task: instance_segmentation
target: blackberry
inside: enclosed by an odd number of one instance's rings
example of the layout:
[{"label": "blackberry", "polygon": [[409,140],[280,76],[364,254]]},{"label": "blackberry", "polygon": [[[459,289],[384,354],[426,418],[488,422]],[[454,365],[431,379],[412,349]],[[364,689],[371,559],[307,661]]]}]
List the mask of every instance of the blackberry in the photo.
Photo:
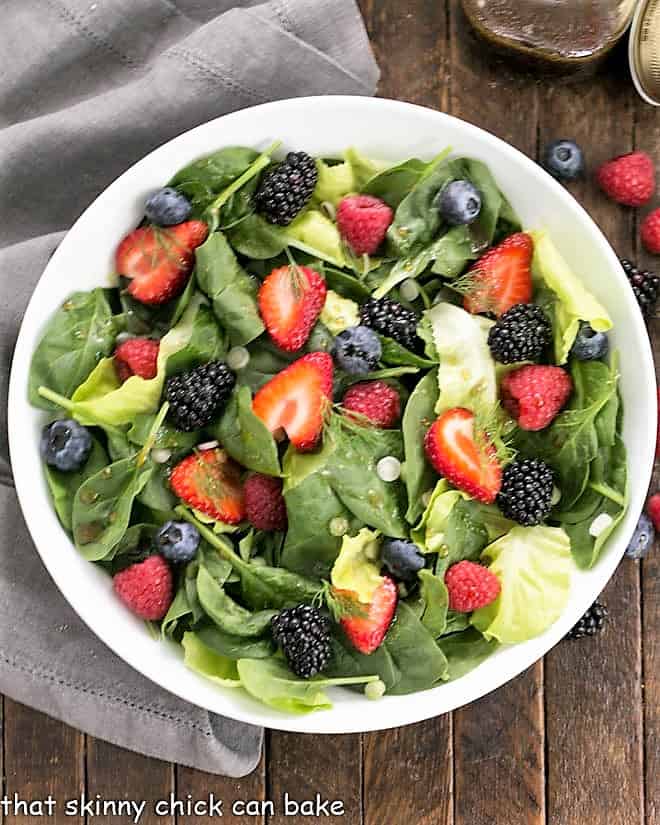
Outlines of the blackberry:
[{"label": "blackberry", "polygon": [[497,498],[497,503],[503,515],[525,526],[533,526],[542,523],[550,511],[553,488],[553,471],[545,462],[535,458],[523,458],[512,462],[504,468],[501,488]]},{"label": "blackberry", "polygon": [[552,339],[552,329],[551,324],[542,308],[534,304],[516,304],[499,318],[489,332],[488,343],[493,357],[501,363],[506,364],[527,360],[537,362]]},{"label": "blackberry", "polygon": [[213,361],[188,371],[173,375],[166,381],[165,396],[170,405],[169,414],[176,427],[180,430],[188,432],[203,428],[211,423],[219,414],[230,395],[235,383],[235,376],[223,362]]},{"label": "blackberry", "polygon": [[570,631],[565,636],[566,639],[579,639],[588,636],[594,636],[600,632],[603,628],[608,614],[607,607],[596,600],[592,605]]},{"label": "blackberry", "polygon": [[284,160],[263,174],[255,196],[256,208],[269,222],[283,226],[287,225],[297,216],[310,200],[318,179],[318,171],[314,159],[304,152],[289,152]]},{"label": "blackberry", "polygon": [[309,678],[323,671],[330,659],[331,651],[329,621],[317,608],[302,604],[296,607],[284,610],[272,618],[271,623],[273,637],[280,646],[291,670],[301,678]]},{"label": "blackberry", "polygon": [[631,285],[632,290],[644,316],[648,318],[653,314],[660,290],[660,278],[653,272],[646,270],[641,270],[629,260],[621,258],[620,262]]},{"label": "blackberry", "polygon": [[382,335],[393,339],[411,351],[417,351],[421,345],[421,341],[416,333],[418,318],[415,312],[394,301],[387,298],[376,299],[370,297],[360,308],[360,316],[361,324],[371,328]]}]

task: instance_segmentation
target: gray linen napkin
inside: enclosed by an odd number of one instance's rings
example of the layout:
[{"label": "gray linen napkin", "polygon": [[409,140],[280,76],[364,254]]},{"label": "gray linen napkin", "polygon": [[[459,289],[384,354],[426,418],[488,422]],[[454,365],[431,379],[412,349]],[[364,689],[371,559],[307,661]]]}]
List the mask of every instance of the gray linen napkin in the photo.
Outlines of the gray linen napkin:
[{"label": "gray linen napkin", "polygon": [[180,700],[140,676],[110,652],[78,619],[51,582],[27,534],[12,486],[6,431],[6,394],[11,354],[20,321],[32,289],[65,230],[104,187],[138,158],[171,137],[223,113],[273,99],[316,94],[374,94],[378,74],[355,0],[42,0],[4,0],[0,38],[0,482],[0,691],[96,736],[143,753],[217,773],[239,776],[249,773],[258,762],[263,731],[206,712]]}]

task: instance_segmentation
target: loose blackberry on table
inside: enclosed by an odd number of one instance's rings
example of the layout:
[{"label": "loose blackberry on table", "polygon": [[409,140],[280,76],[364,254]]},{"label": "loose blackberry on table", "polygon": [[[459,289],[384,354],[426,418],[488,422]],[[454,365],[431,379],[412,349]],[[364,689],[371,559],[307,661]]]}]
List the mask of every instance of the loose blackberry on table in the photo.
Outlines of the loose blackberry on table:
[{"label": "loose blackberry on table", "polygon": [[303,604],[283,610],[270,621],[274,639],[279,645],[292,671],[301,678],[309,678],[323,671],[329,662],[331,653],[329,623],[328,619],[317,608]]},{"label": "loose blackberry on table", "polygon": [[422,344],[416,332],[419,319],[415,312],[388,298],[370,298],[360,307],[360,318],[362,324],[373,329],[380,334],[393,339],[411,351],[417,351]]},{"label": "loose blackberry on table", "polygon": [[314,158],[304,152],[289,152],[285,160],[264,173],[255,196],[256,208],[269,222],[284,226],[289,224],[302,210],[310,200],[318,179],[318,172]]},{"label": "loose blackberry on table", "polygon": [[188,371],[171,376],[166,382],[165,395],[170,406],[169,414],[178,429],[188,432],[203,428],[211,423],[219,414],[230,395],[235,383],[235,376],[223,362],[213,361]]},{"label": "loose blackberry on table", "polygon": [[552,341],[552,328],[549,320],[541,307],[534,304],[516,304],[502,315],[491,329],[488,336],[488,343],[493,357],[501,363],[508,364],[526,360],[537,361]]},{"label": "loose blackberry on table", "polygon": [[524,526],[534,526],[544,521],[551,508],[554,478],[552,469],[544,462],[535,458],[523,458],[510,463],[503,469],[502,485],[496,501],[504,515]]},{"label": "loose blackberry on table", "polygon": [[660,290],[660,278],[654,273],[648,270],[641,270],[634,263],[627,259],[621,259],[621,264],[628,279],[631,285],[632,290],[644,316],[648,318],[653,314]]},{"label": "loose blackberry on table", "polygon": [[601,632],[605,625],[608,614],[606,606],[596,600],[581,618],[567,634],[565,638],[575,640],[585,637],[591,637],[596,635]]}]

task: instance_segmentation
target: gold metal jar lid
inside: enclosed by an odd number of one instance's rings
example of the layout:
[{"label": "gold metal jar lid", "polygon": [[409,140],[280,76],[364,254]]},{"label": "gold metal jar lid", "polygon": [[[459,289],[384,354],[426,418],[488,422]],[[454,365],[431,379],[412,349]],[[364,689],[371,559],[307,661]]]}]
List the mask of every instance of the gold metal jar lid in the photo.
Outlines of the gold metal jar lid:
[{"label": "gold metal jar lid", "polygon": [[651,105],[660,106],[660,0],[640,0],[632,22],[629,44],[629,58],[631,74],[637,90],[643,99]]}]

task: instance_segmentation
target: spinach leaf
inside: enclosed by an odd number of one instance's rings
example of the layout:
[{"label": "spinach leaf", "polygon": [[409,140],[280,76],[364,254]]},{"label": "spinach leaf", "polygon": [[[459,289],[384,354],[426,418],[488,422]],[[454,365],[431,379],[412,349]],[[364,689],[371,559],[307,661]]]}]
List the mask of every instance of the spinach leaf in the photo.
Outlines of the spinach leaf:
[{"label": "spinach leaf", "polygon": [[149,414],[137,414],[134,419],[132,425],[127,434],[129,441],[136,445],[143,446],[152,438],[152,447],[171,451],[173,461],[189,453],[199,440],[199,431],[185,432],[176,429],[168,421],[162,421],[154,434],[153,430],[157,415]]},{"label": "spinach leaf", "polygon": [[443,579],[435,575],[429,569],[423,569],[418,574],[420,582],[421,599],[423,603],[423,612],[421,618],[422,623],[435,639],[445,632],[448,604],[448,593]]},{"label": "spinach leaf", "polygon": [[489,542],[489,535],[482,516],[482,506],[476,501],[459,497],[452,508],[445,527],[443,553],[438,556],[436,567],[436,575],[440,575],[444,580],[444,574],[451,565],[463,560],[478,561],[482,551]]},{"label": "spinach leaf", "polygon": [[247,217],[237,225],[227,230],[227,237],[232,247],[240,254],[250,259],[263,260],[274,258],[286,248],[288,241],[284,231],[279,227],[269,223],[259,215],[253,214]]},{"label": "spinach leaf", "polygon": [[215,683],[225,687],[240,687],[241,683],[238,673],[236,661],[220,654],[203,644],[195,633],[189,632],[184,634],[181,643],[184,650],[184,663],[187,667]]},{"label": "spinach leaf", "polygon": [[430,372],[421,379],[412,392],[404,411],[402,426],[405,459],[404,472],[408,501],[408,506],[405,516],[409,524],[415,524],[424,509],[422,495],[433,486],[435,475],[426,459],[423,441],[427,430],[435,417],[434,410],[439,395],[436,372]]},{"label": "spinach leaf", "polygon": [[124,534],[113,550],[111,555],[104,562],[112,575],[135,563],[143,561],[153,554],[153,541],[155,532],[159,529],[157,524],[141,522],[129,526]]},{"label": "spinach leaf", "polygon": [[264,610],[253,613],[241,606],[230,597],[211,575],[204,566],[200,565],[197,580],[197,594],[202,607],[207,616],[224,632],[231,635],[242,637],[254,637],[261,636],[270,626],[270,619],[277,614],[277,610]]},{"label": "spinach leaf", "polygon": [[265,330],[258,312],[256,300],[257,282],[241,268],[224,235],[214,231],[196,251],[196,276],[200,288],[212,302],[214,313],[226,331],[232,345],[243,345],[255,339]]},{"label": "spinach leaf", "polygon": [[167,360],[166,367],[166,375],[169,376],[221,358],[225,354],[226,348],[224,338],[213,313],[209,307],[201,305],[196,313],[193,322],[189,340],[183,348],[171,354]]},{"label": "spinach leaf", "polygon": [[113,316],[105,291],[98,288],[88,292],[76,292],[61,306],[50,322],[32,357],[28,383],[28,394],[31,405],[48,410],[56,409],[58,405],[39,394],[39,387],[46,386],[56,393],[68,398],[87,377],[103,356],[109,355],[114,346],[115,338],[119,330],[119,320]]},{"label": "spinach leaf", "polygon": [[497,640],[487,641],[481,633],[474,628],[470,627],[461,632],[453,634],[442,639],[439,644],[447,659],[449,680],[461,677],[479,665],[495,651],[498,646]]},{"label": "spinach leaf", "polygon": [[187,596],[185,574],[180,581],[173,600],[161,624],[161,632],[163,636],[174,637],[183,621],[193,613]]},{"label": "spinach leaf", "polygon": [[78,470],[74,472],[62,472],[48,465],[44,465],[45,474],[55,510],[62,525],[67,531],[71,531],[74,495],[87,478],[94,475],[109,463],[107,453],[96,438],[92,436],[92,448],[86,463]]},{"label": "spinach leaf", "polygon": [[416,158],[412,158],[380,172],[370,179],[363,188],[364,193],[377,197],[386,202],[392,209],[396,209],[404,198],[408,195],[421,179],[429,164]]},{"label": "spinach leaf", "polygon": [[437,366],[438,362],[420,356],[403,347],[400,343],[393,339],[383,336],[379,336],[382,349],[381,360],[385,365],[400,366],[409,366],[427,369]]},{"label": "spinach leaf", "polygon": [[200,642],[218,654],[234,660],[239,660],[244,658],[253,659],[265,659],[271,657],[274,651],[274,645],[270,639],[255,639],[243,636],[236,636],[226,633],[213,625],[204,625],[195,630],[194,634]]},{"label": "spinach leaf", "polygon": [[361,303],[371,296],[371,290],[361,281],[355,276],[333,267],[325,266],[322,271],[328,287],[343,297]]},{"label": "spinach leaf", "polygon": [[273,436],[264,424],[252,411],[252,396],[248,386],[241,386],[232,396],[223,414],[212,431],[230,456],[246,468],[275,477],[280,475],[280,467],[277,446]]}]

